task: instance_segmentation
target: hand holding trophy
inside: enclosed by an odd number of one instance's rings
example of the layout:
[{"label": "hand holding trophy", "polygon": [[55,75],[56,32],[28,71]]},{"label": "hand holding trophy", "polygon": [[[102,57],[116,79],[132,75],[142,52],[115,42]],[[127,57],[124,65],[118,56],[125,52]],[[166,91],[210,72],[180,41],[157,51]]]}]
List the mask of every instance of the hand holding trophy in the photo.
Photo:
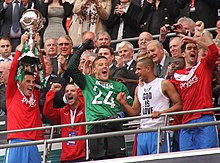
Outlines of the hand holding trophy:
[{"label": "hand holding trophy", "polygon": [[36,64],[40,62],[40,56],[39,56],[36,54],[34,38],[35,34],[41,29],[43,28],[43,18],[41,14],[38,10],[34,9],[27,9],[22,15],[20,22],[22,26],[22,27],[26,32],[29,38],[26,43],[25,49],[20,58],[19,59],[22,63],[26,63],[32,65],[32,64]]},{"label": "hand holding trophy", "polygon": [[40,84],[41,86],[45,86],[44,70],[43,65],[43,60],[41,56],[40,49],[38,49],[35,43],[34,39],[37,35],[39,31],[43,28],[43,17],[39,11],[35,9],[31,8],[33,9],[28,9],[23,13],[21,18],[20,21],[22,27],[25,31],[25,37],[23,47],[21,51],[21,56],[17,59],[21,62],[19,62],[19,66],[17,72],[16,80],[22,81],[24,74],[25,71],[30,71],[35,74],[39,75]]}]

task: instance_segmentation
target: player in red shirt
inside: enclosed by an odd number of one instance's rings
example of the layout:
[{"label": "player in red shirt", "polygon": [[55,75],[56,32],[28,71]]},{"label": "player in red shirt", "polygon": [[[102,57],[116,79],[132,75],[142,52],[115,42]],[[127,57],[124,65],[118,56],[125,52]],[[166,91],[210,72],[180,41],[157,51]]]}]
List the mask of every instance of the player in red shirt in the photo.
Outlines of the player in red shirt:
[{"label": "player in red shirt", "polygon": [[[185,60],[186,67],[182,70],[177,70],[174,74],[172,81],[175,85],[181,97],[184,111],[189,110],[194,110],[213,107],[212,102],[212,72],[216,61],[219,56],[218,49],[209,36],[207,32],[203,31],[201,35],[196,38],[192,38],[187,36],[183,38],[184,43],[181,48],[183,56]],[[180,150],[188,150],[205,148],[218,147],[218,140],[216,126],[207,126],[205,127],[199,127],[191,129],[181,129],[180,134]],[[189,123],[206,122],[215,120],[214,113],[212,110],[207,112],[203,112],[190,114],[184,114],[182,118],[182,123],[184,124]],[[207,47],[209,51],[206,57],[201,60],[202,61],[197,62],[198,55],[198,51],[197,44]]]},{"label": "player in red shirt", "polygon": [[[7,119],[7,130],[16,130],[28,128],[38,127],[42,127],[42,123],[40,115],[40,112],[38,104],[40,96],[40,91],[35,88],[35,76],[32,72],[26,71],[25,72],[23,80],[20,82],[15,79],[18,67],[18,62],[19,64],[18,58],[20,57],[21,53],[24,43],[28,38],[28,36],[22,34],[21,43],[18,47],[11,65],[6,92],[6,97]],[[41,159],[40,154],[36,145],[31,146],[25,146],[13,148],[7,148],[5,156],[5,162],[33,162],[40,163]],[[13,143],[24,142],[35,140],[39,140],[44,139],[44,134],[42,130],[33,130],[35,131],[12,133],[8,134],[7,137],[9,144]],[[41,56],[42,59],[42,53]]]},{"label": "player in red shirt", "polygon": [[[56,110],[53,106],[53,100],[55,96],[55,93],[59,91],[62,87],[61,84],[57,83],[53,83],[51,87],[51,90],[47,93],[46,98],[46,99],[43,110],[43,114],[53,122],[60,124],[69,124],[74,123],[85,122],[84,101],[84,99],[81,90],[74,84],[68,84],[65,89],[65,97],[67,101],[67,104],[62,108],[56,108]],[[85,161],[86,151],[86,149],[85,140],[74,140],[76,141],[72,141],[62,142],[62,149],[61,158],[60,158],[62,163],[67,162]],[[85,127],[86,126],[73,126],[75,127],[70,127],[62,128],[62,137],[72,137],[86,134]]]}]

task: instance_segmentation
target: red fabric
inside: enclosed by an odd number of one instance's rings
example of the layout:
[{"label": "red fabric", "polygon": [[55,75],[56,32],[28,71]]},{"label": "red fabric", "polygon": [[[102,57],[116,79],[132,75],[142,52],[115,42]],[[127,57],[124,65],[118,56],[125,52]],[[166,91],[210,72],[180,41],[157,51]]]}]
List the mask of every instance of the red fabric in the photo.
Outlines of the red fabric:
[{"label": "red fabric", "polygon": [[[182,99],[183,111],[190,110],[194,110],[206,108],[211,108],[213,107],[212,102],[212,71],[215,65],[215,63],[219,55],[218,50],[215,44],[213,44],[208,47],[209,48],[209,52],[205,58],[201,60],[201,62],[195,71],[194,71],[192,76],[186,81],[180,81],[180,79],[176,78],[179,73],[180,76],[187,75],[189,76],[189,73],[192,68],[185,69],[176,71],[174,75],[174,78],[170,81],[174,84],[178,91]],[[198,118],[202,116],[202,114],[214,114],[213,110],[208,112],[198,113],[188,114],[184,114],[182,118],[182,123],[185,123]],[[194,65],[193,70],[195,67]]]},{"label": "red fabric", "polygon": [[174,118],[174,120],[172,124],[173,125],[177,125],[182,124],[182,115],[176,115],[172,118]]},{"label": "red fabric", "polygon": [[67,18],[66,23],[66,28],[69,34],[70,25],[71,25],[72,18],[68,17],[70,18]]},{"label": "red fabric", "polygon": [[[17,83],[15,80],[18,64],[18,58],[20,57],[21,53],[20,51],[16,51],[10,70],[9,76],[8,79],[8,84],[6,90],[6,97],[7,119],[7,130],[23,129],[28,128],[38,127],[42,127],[42,121],[41,121],[39,105],[38,104],[40,96],[40,92],[38,90],[34,90],[34,99],[37,101],[31,105],[25,101],[24,102],[24,97],[20,92],[17,87]],[[37,140],[44,139],[44,134],[42,130],[38,131],[34,131],[28,132],[24,132],[8,134],[7,137],[8,140],[16,138],[19,139]]]},{"label": "red fabric", "polygon": [[132,152],[132,156],[137,156],[137,135],[139,134],[135,134],[133,147]]},{"label": "red fabric", "polygon": [[191,6],[189,7],[193,8],[195,5],[195,0],[191,0]]},{"label": "red fabric", "polygon": [[[46,99],[43,110],[43,114],[52,121],[56,123],[63,124],[69,124],[71,123],[70,112],[70,108],[68,104],[63,108],[54,109],[53,106],[53,100],[55,96],[54,92],[50,90],[46,95]],[[85,140],[76,140],[76,144],[75,146],[71,146],[66,143],[68,142],[62,142],[62,146],[61,161],[65,161],[74,160],[82,158],[86,156],[86,151]],[[78,89],[78,97],[80,101],[80,104],[79,104],[77,109],[75,118],[74,123],[85,122],[84,102],[83,96],[81,91],[82,90]],[[74,128],[72,127],[62,128],[62,137],[68,137],[68,132],[75,131],[78,133],[78,136],[87,134],[86,133],[85,126],[75,126]]]}]

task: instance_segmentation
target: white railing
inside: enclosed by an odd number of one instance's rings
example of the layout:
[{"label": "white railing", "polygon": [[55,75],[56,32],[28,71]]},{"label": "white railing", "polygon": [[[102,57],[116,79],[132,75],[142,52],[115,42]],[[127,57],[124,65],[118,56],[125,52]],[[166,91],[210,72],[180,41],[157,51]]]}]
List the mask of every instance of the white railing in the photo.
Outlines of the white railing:
[{"label": "white railing", "polygon": [[[203,126],[216,125],[220,125],[220,121],[216,121],[212,122],[206,122],[202,123],[186,124],[170,126],[165,126],[157,128],[136,129],[117,132],[111,132],[103,133],[73,137],[57,138],[51,138],[43,140],[39,140],[35,141],[18,143],[10,144],[4,144],[0,145],[0,149],[7,148],[9,148],[23,146],[35,145],[44,144],[43,161],[45,163],[47,162],[48,154],[48,150],[50,150],[47,145],[51,145],[53,143],[68,141],[79,140],[90,139],[107,137],[118,136],[133,134],[148,132],[158,132],[158,135],[160,135],[161,131],[175,130],[183,128],[193,128]],[[59,125],[42,127],[34,128],[29,128],[25,129],[17,130],[4,131],[0,132],[0,136],[2,134],[14,133],[30,131],[37,130],[46,130],[51,129],[51,135],[53,135],[53,132],[55,128],[62,128],[72,126],[87,125],[104,123],[109,122],[119,122],[131,120],[147,118],[151,118],[151,116],[140,116],[124,118],[114,119],[105,120],[90,122],[77,123],[71,124]],[[220,111],[220,108],[209,108],[207,109],[196,110],[188,111],[183,111],[175,112],[171,113],[161,114],[161,116],[165,116],[165,119],[169,119],[170,116],[177,115],[200,112],[211,111]],[[161,145],[160,139],[158,139],[158,147],[157,152],[160,153],[160,149]]]}]

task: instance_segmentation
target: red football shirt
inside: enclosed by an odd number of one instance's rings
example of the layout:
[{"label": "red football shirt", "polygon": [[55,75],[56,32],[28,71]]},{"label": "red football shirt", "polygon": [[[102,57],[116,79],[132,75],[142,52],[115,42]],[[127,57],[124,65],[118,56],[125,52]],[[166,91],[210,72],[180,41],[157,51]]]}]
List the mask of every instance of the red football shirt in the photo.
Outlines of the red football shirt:
[{"label": "red football shirt", "polygon": [[[206,108],[211,108],[213,107],[212,102],[212,71],[215,65],[215,63],[219,55],[218,50],[215,44],[213,44],[208,47],[209,51],[206,57],[204,58],[194,66],[190,68],[184,68],[186,69],[176,71],[172,80],[171,80],[177,89],[182,99],[183,111],[192,110],[194,110]],[[189,114],[184,114],[182,118],[182,123],[185,123],[198,118],[202,116],[202,114],[214,114],[213,110],[208,112],[197,113]]]}]

